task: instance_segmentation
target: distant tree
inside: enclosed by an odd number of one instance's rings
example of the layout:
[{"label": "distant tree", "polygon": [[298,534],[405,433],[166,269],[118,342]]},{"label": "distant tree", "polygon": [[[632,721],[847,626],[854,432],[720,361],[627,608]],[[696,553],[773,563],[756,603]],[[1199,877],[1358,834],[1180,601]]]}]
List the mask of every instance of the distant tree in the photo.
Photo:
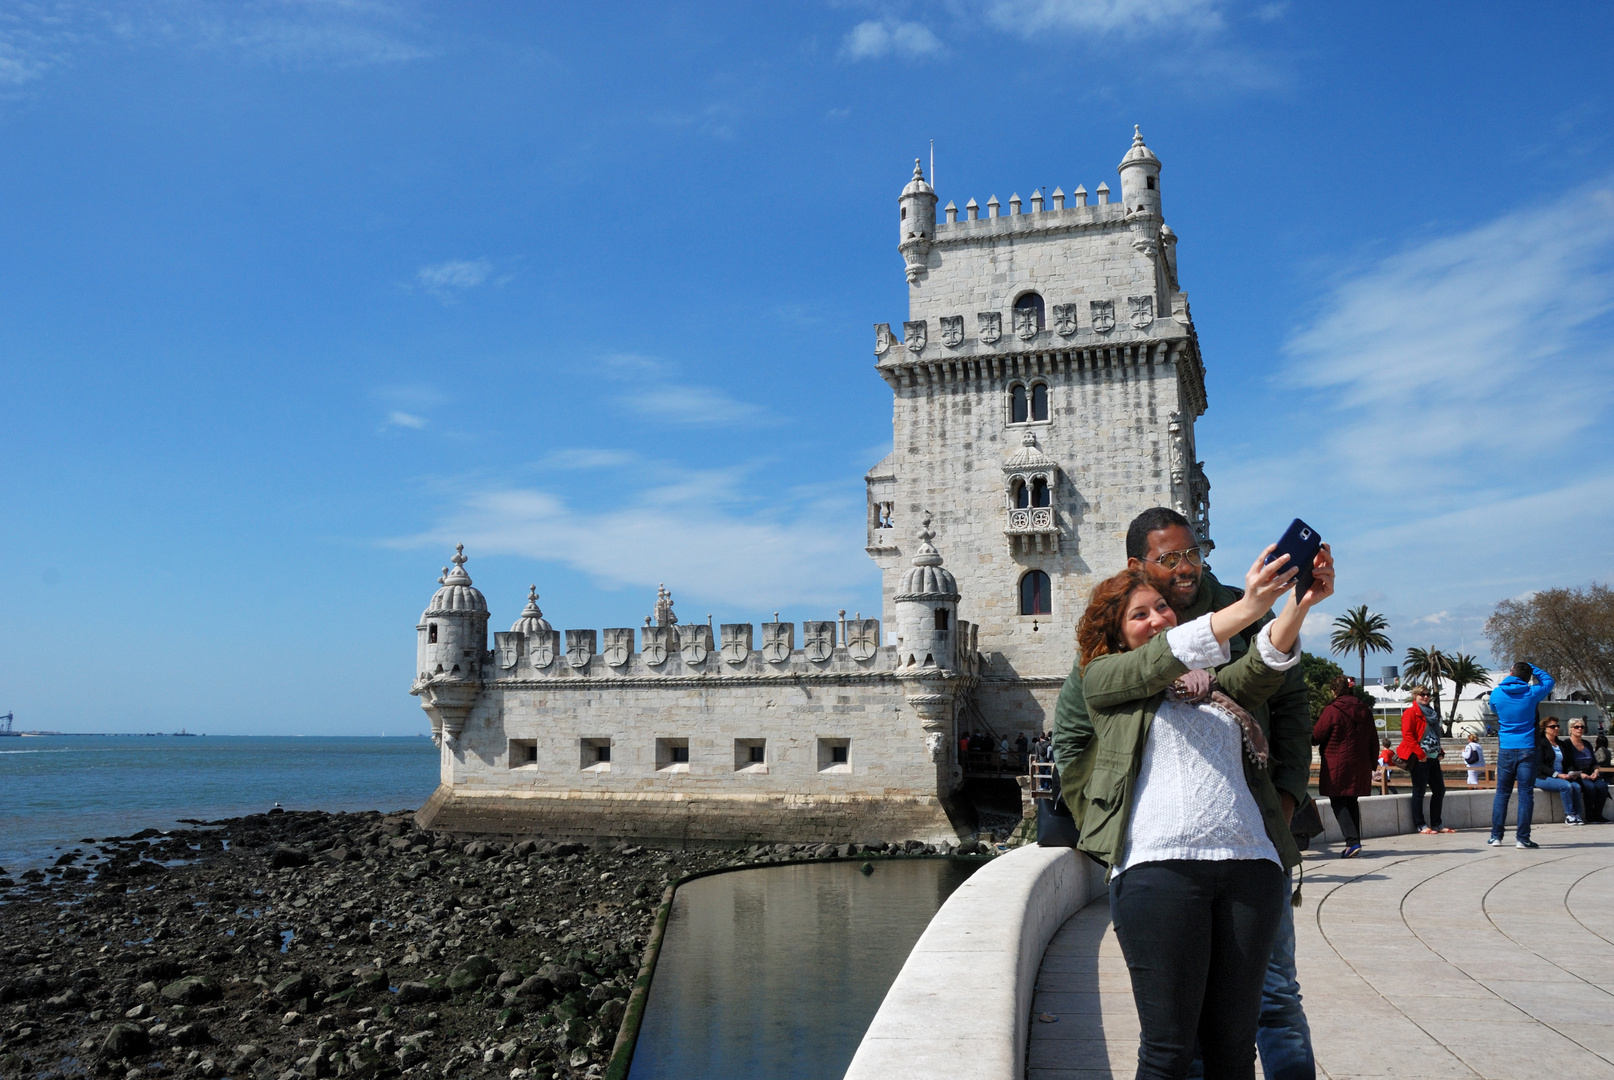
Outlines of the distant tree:
[{"label": "distant tree", "polygon": [[1370,652],[1390,652],[1392,648],[1391,639],[1383,632],[1390,628],[1385,616],[1375,613],[1369,613],[1366,604],[1349,610],[1333,622],[1334,631],[1330,639],[1331,649],[1340,654],[1358,653],[1360,659],[1358,686],[1365,685],[1365,657]]},{"label": "distant tree", "polygon": [[1558,678],[1580,686],[1599,702],[1607,703],[1614,695],[1614,589],[1595,583],[1584,589],[1548,589],[1521,600],[1507,600],[1499,603],[1484,626],[1495,658],[1504,665],[1523,660],[1550,671]]},{"label": "distant tree", "polygon": [[1442,653],[1433,647],[1422,649],[1414,647],[1407,650],[1403,662],[1403,677],[1409,682],[1425,684],[1430,688],[1435,712],[1438,716],[1440,708],[1441,678],[1450,677],[1450,660]]},{"label": "distant tree", "polygon": [[1333,679],[1344,674],[1343,669],[1331,660],[1303,651],[1301,663],[1302,672],[1307,687],[1312,721],[1314,726],[1325,706],[1335,698],[1330,684]]},{"label": "distant tree", "polygon": [[1470,685],[1482,687],[1490,686],[1490,677],[1484,666],[1473,655],[1458,653],[1450,658],[1447,670],[1447,676],[1454,684],[1454,695],[1451,705],[1451,709],[1445,725],[1445,733],[1450,736],[1455,721],[1458,704],[1462,690]]}]

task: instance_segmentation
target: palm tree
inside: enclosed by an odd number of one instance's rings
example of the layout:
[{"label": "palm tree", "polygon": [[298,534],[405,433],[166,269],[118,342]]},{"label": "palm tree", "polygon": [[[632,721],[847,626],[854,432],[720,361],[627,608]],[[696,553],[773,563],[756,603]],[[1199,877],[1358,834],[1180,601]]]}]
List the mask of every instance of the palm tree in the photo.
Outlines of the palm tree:
[{"label": "palm tree", "polygon": [[1440,682],[1443,677],[1450,677],[1451,660],[1433,646],[1426,650],[1414,647],[1407,650],[1402,664],[1405,681],[1422,683],[1429,687],[1433,698],[1433,706],[1437,717],[1440,709]]},{"label": "palm tree", "polygon": [[1365,656],[1370,652],[1390,652],[1392,648],[1391,639],[1384,633],[1389,627],[1387,620],[1381,614],[1369,613],[1366,604],[1349,610],[1333,621],[1334,631],[1330,640],[1332,650],[1343,655],[1353,651],[1359,653],[1360,665],[1358,685],[1365,685]]},{"label": "palm tree", "polygon": [[1490,685],[1490,678],[1486,670],[1473,655],[1459,653],[1449,659],[1447,676],[1454,684],[1454,695],[1450,715],[1445,726],[1448,734],[1454,725],[1458,702],[1462,690],[1470,685],[1485,687]]}]

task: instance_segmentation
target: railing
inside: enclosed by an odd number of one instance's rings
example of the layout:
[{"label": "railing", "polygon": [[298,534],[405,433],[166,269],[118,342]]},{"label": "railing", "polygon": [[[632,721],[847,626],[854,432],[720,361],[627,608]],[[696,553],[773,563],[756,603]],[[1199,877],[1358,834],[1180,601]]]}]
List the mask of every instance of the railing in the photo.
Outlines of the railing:
[{"label": "railing", "polygon": [[1008,510],[1005,532],[1014,535],[1058,532],[1058,527],[1054,518],[1054,513],[1052,507],[1034,507],[1032,508],[1017,508]]},{"label": "railing", "polygon": [[1026,775],[1029,753],[1022,753],[1012,748],[1006,752],[997,750],[983,751],[970,751],[963,754],[960,764],[965,774],[971,776],[1017,776]]}]

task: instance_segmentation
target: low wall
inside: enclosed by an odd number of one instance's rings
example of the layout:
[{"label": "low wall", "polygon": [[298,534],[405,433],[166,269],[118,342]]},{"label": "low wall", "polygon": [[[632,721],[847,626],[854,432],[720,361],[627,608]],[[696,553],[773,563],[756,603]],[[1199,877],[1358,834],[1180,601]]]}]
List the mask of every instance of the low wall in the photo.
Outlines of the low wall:
[{"label": "low wall", "polygon": [[845,1080],[901,1080],[905,1078],[958,1078],[962,1080],[1017,1080],[1024,1075],[1029,1012],[1034,984],[1048,942],[1068,918],[1105,890],[1103,868],[1072,850],[1028,846],[996,858],[957,889],[936,914],[910,954],[869,1027],[848,1070]]},{"label": "low wall", "polygon": [[[1363,839],[1414,833],[1411,814],[1412,800],[1409,793],[1371,796],[1359,799]],[[1442,825],[1456,829],[1490,829],[1494,791],[1448,787],[1442,806]],[[1535,790],[1532,823],[1537,824],[1558,823],[1565,819],[1557,793]],[[1327,798],[1318,798],[1317,803],[1319,815],[1325,827],[1324,840],[1330,843],[1343,843],[1343,837]],[[1515,790],[1510,802],[1505,836],[1512,838],[1518,812],[1518,796]],[[1429,796],[1425,795],[1425,813],[1427,822]]]}]

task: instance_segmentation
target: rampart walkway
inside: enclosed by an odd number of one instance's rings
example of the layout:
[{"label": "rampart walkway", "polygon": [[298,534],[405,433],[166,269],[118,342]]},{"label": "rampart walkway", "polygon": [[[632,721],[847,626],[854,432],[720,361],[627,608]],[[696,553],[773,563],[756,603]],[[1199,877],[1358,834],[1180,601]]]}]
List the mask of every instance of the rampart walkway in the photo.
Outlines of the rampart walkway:
[{"label": "rampart walkway", "polygon": [[[1339,861],[1336,849],[1308,855],[1297,928],[1298,967],[1321,1076],[1336,1078],[1577,1080],[1614,1077],[1614,824],[1580,828],[1537,824],[1538,851],[1515,850],[1510,827],[1505,847],[1487,848],[1483,829],[1438,836],[1400,835],[1370,840],[1362,859]],[[1101,895],[1066,921],[1045,951],[1031,1008],[1027,1076],[1033,1080],[1124,1080],[1136,1069],[1137,1023],[1126,969],[1109,923],[1106,899]]]}]

